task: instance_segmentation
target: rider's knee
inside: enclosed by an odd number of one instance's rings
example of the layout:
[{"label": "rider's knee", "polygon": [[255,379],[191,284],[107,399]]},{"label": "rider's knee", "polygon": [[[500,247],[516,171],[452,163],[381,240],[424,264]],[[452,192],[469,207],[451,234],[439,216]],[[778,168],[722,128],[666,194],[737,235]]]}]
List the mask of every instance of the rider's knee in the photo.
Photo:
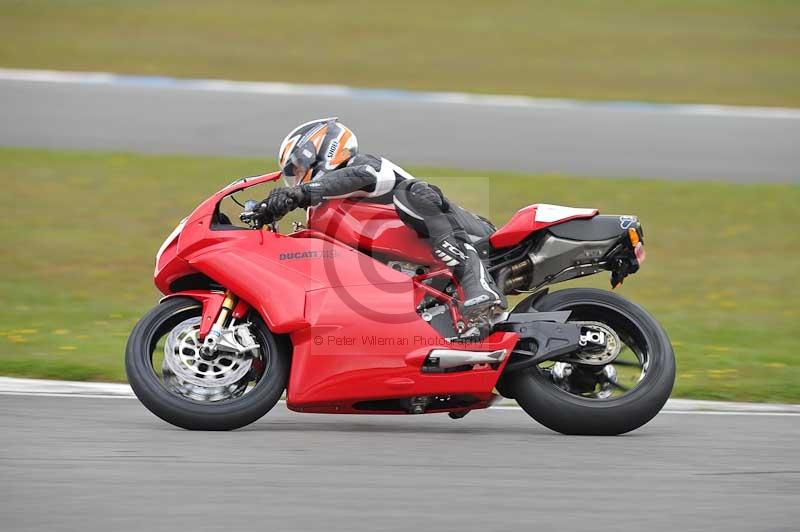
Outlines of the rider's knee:
[{"label": "rider's knee", "polygon": [[416,214],[423,216],[431,216],[442,213],[446,205],[442,193],[438,188],[418,180],[407,180],[400,183],[395,191],[395,196],[400,203],[399,208],[406,207]]}]

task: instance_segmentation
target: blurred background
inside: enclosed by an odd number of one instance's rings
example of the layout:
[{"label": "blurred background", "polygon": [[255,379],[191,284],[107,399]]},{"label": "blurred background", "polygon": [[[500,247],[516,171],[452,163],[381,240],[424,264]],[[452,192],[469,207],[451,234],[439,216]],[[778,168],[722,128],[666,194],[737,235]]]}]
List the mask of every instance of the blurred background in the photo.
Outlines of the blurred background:
[{"label": "blurred background", "polygon": [[[362,151],[381,155],[442,186],[450,197],[501,225],[519,208],[535,202],[598,208],[605,213],[638,214],[645,227],[648,263],[619,290],[651,311],[669,332],[679,361],[675,397],[800,402],[800,366],[795,355],[800,294],[800,27],[800,2],[771,0],[576,1],[567,3],[532,0],[496,3],[467,0],[456,4],[412,0],[406,2],[138,1],[0,1],[0,207],[4,215],[4,244],[0,250],[0,375],[124,382],[123,349],[129,330],[160,297],[152,285],[153,257],[166,234],[199,202],[235,178],[275,170],[275,152],[284,135],[296,124],[321,116],[338,116],[358,133]],[[608,287],[608,279],[597,275],[578,284]],[[115,73],[120,76],[67,74],[63,71]],[[227,83],[198,82],[191,79],[231,80]]]}]

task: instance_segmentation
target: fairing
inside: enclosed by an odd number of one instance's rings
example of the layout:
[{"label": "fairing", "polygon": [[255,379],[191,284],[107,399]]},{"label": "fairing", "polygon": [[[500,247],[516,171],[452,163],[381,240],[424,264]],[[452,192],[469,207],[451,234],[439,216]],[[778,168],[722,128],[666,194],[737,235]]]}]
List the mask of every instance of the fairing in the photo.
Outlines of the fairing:
[{"label": "fairing", "polygon": [[155,283],[162,292],[171,296],[183,295],[204,301],[204,317],[214,315],[213,305],[220,305],[220,297],[210,290],[205,293],[172,291],[170,286],[176,279],[199,272],[233,293],[259,313],[274,333],[289,334],[294,348],[287,404],[291,409],[319,412],[362,412],[352,406],[357,402],[394,398],[457,394],[469,395],[478,401],[469,408],[487,407],[495,397],[492,391],[508,357],[499,364],[451,373],[424,373],[421,365],[432,349],[444,347],[477,351],[505,349],[510,353],[517,339],[516,333],[495,333],[481,343],[455,344],[446,340],[415,312],[422,294],[418,281],[372,258],[369,254],[395,256],[423,264],[435,264],[427,245],[401,223],[390,206],[331,203],[310,213],[309,229],[288,235],[262,230],[215,230],[210,226],[217,204],[228,194],[256,184],[278,179],[278,172],[228,186],[204,202],[189,217],[179,237],[163,249],[156,267]]},{"label": "fairing", "polygon": [[581,209],[545,204],[535,204],[519,210],[508,222],[489,237],[490,242],[495,249],[512,247],[518,244],[532,233],[550,226],[574,219],[585,218],[592,218],[600,212],[596,209]]},{"label": "fairing", "polygon": [[291,409],[302,411],[333,411],[358,413],[350,406],[358,401],[429,395],[467,394],[487,403],[492,400],[492,390],[508,358],[497,368],[486,367],[463,372],[435,374],[422,372],[423,362],[432,349],[445,347],[484,351],[505,349],[510,353],[517,339],[515,334],[497,333],[480,343],[456,344],[447,341],[417,315],[414,309],[413,286],[407,285],[365,285],[346,289],[326,289],[307,293],[306,301],[308,326],[291,334],[294,351],[287,403]]}]

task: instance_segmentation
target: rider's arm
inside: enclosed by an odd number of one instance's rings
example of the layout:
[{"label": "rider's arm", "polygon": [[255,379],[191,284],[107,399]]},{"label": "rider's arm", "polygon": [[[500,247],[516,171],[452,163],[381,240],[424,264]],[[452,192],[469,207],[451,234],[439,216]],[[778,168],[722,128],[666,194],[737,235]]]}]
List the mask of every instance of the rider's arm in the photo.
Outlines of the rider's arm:
[{"label": "rider's arm", "polygon": [[306,196],[308,205],[316,205],[325,199],[336,198],[361,197],[377,197],[392,191],[398,182],[411,177],[388,160],[370,155],[362,154],[353,158],[348,165],[342,168],[325,173],[300,187]]},{"label": "rider's arm", "polygon": [[361,154],[352,158],[347,166],[317,176],[311,182],[292,187],[279,187],[272,190],[268,198],[261,202],[259,209],[280,218],[295,208],[304,208],[318,204],[325,199],[357,197],[378,197],[393,191],[398,183],[406,179],[414,178],[401,168],[387,160],[370,155]]}]

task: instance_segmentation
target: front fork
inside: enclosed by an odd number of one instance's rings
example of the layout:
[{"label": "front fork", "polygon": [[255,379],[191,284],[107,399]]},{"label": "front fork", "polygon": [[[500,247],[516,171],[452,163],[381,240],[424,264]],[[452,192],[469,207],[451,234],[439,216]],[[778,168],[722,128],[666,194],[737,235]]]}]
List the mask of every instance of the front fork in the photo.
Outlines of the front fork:
[{"label": "front fork", "polygon": [[[208,355],[213,353],[222,335],[223,329],[230,313],[236,303],[236,298],[230,290],[227,290],[221,302],[219,308],[212,304],[204,305],[204,311],[203,324],[213,322],[209,330],[204,332],[201,326],[200,335],[203,340],[203,345],[201,348],[201,355]],[[209,320],[211,313],[216,313],[216,320]],[[205,308],[208,306],[213,308]]]},{"label": "front fork", "polygon": [[227,290],[224,295],[217,293],[210,294],[203,299],[203,314],[199,336],[203,343],[201,354],[209,355],[213,352],[223,335],[224,328],[231,326],[236,319],[241,319],[247,313],[250,308],[248,304],[234,295],[231,291]]}]

